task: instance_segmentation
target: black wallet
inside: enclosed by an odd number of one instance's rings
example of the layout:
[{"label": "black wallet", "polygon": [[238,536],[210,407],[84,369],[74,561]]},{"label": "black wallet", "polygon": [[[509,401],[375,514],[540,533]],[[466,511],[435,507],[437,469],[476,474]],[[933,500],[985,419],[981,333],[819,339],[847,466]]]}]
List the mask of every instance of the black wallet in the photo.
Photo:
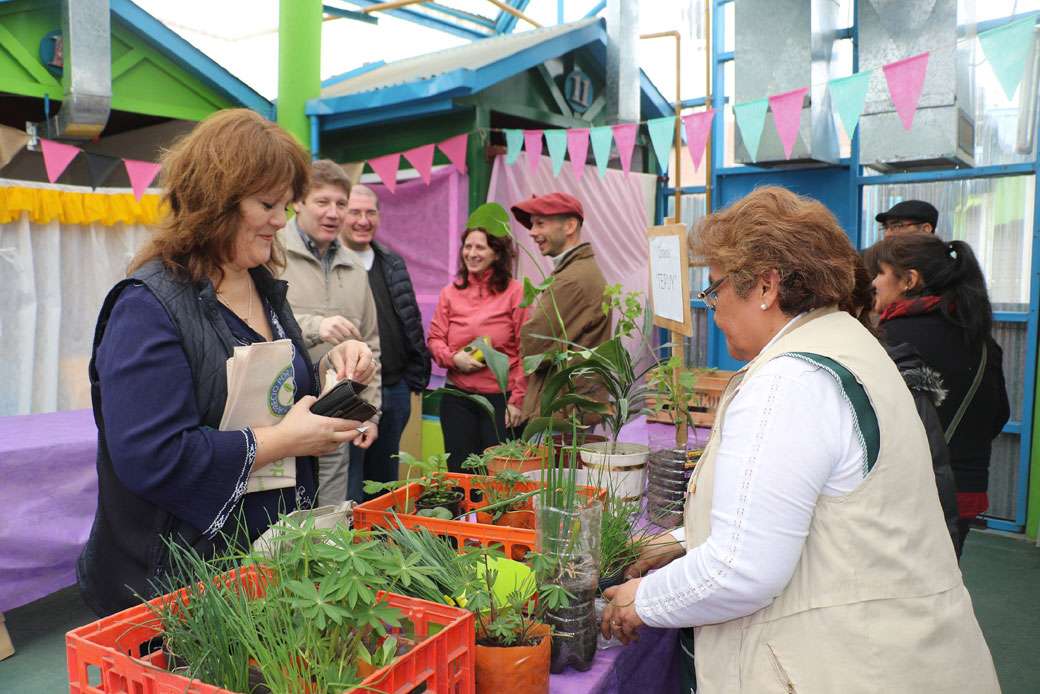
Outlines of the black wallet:
[{"label": "black wallet", "polygon": [[311,412],[318,415],[365,422],[378,414],[379,410],[361,398],[360,393],[366,389],[365,385],[349,380],[343,380],[322,396],[311,406]]}]

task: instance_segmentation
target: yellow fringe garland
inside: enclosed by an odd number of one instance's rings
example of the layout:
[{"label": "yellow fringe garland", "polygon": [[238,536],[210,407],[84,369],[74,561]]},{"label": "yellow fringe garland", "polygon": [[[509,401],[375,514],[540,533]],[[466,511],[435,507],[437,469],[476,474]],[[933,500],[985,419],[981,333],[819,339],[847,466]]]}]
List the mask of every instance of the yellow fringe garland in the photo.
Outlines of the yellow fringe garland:
[{"label": "yellow fringe garland", "polygon": [[131,193],[85,193],[39,188],[17,187],[0,187],[0,224],[7,224],[20,218],[26,212],[32,222],[41,223],[56,221],[66,224],[84,225],[94,223],[110,226],[118,223],[154,225],[161,219],[160,196],[146,193],[138,202]]}]

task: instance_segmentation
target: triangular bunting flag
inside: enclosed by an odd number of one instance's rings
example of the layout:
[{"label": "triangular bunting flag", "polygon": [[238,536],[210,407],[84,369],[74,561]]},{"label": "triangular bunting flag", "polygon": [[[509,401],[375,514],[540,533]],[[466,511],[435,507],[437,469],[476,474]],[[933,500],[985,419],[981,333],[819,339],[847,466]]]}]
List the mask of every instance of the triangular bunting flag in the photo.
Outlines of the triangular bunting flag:
[{"label": "triangular bunting flag", "polygon": [[769,96],[768,100],[773,114],[775,126],[785,153],[785,158],[790,159],[798,134],[804,97],[808,90],[807,86],[784,93]]},{"label": "triangular bunting flag", "polygon": [[626,174],[630,172],[632,156],[637,134],[638,124],[634,123],[630,124],[621,124],[612,126],[612,132],[618,151],[619,157],[623,170]]},{"label": "triangular bunting flag", "polygon": [[6,126],[0,125],[0,169],[4,168],[25,146],[29,140],[28,134],[23,130]]},{"label": "triangular bunting flag", "polygon": [[402,153],[417,171],[426,185],[430,185],[432,167],[434,155],[435,145],[430,144],[407,150]]},{"label": "triangular bunting flag", "polygon": [[55,183],[71,162],[81,150],[77,147],[41,138],[40,143],[47,177],[50,183]]},{"label": "triangular bunting flag", "polygon": [[466,162],[468,134],[464,133],[443,141],[438,146],[459,173],[464,174],[467,172]]},{"label": "triangular bunting flag", "polygon": [[524,144],[529,172],[533,174],[536,170],[542,153],[542,142],[543,130],[524,130]]},{"label": "triangular bunting flag", "polygon": [[687,145],[695,170],[699,169],[705,150],[706,144],[710,136],[714,113],[713,109],[707,109],[706,111],[694,113],[683,117],[683,122],[687,141]]},{"label": "triangular bunting flag", "polygon": [[160,164],[152,162],[127,159],[123,160],[135,199],[139,201],[147,189],[155,179],[161,168]]},{"label": "triangular bunting flag", "polygon": [[514,164],[517,160],[521,151],[523,143],[523,131],[516,129],[505,129],[505,133],[507,145],[506,163],[510,165]]},{"label": "triangular bunting flag", "polygon": [[758,148],[764,126],[769,104],[767,99],[759,99],[753,101],[734,105],[733,110],[736,122],[738,126],[750,161],[756,161]]},{"label": "triangular bunting flag", "polygon": [[1017,21],[980,33],[978,37],[984,54],[1009,100],[1013,99],[1014,94],[1024,74],[1026,60],[1030,53],[1037,18],[1035,14],[1027,18]]},{"label": "triangular bunting flag", "polygon": [[85,152],[87,166],[91,187],[95,189],[104,183],[121,160],[118,158],[106,155]]},{"label": "triangular bunting flag", "polygon": [[[589,143],[589,130],[583,128],[579,129],[571,129],[567,130],[567,147],[572,167],[572,170],[577,180],[581,180],[583,175],[588,153]],[[609,143],[608,145],[608,157],[609,155]]]},{"label": "triangular bunting flag", "polygon": [[565,130],[561,129],[551,129],[544,132],[552,164],[553,172],[554,177],[558,177],[563,165],[566,151],[567,139],[567,134]]},{"label": "triangular bunting flag", "polygon": [[589,135],[597,168],[598,175],[601,179],[604,177],[609,164],[613,134],[611,127],[607,126],[590,128]]},{"label": "triangular bunting flag", "polygon": [[829,81],[828,85],[833,109],[837,112],[847,135],[851,139],[854,135],[860,117],[864,108],[866,96],[873,71],[869,70],[853,74],[847,77],[839,78]]},{"label": "triangular bunting flag", "polygon": [[647,126],[655,155],[662,175],[668,175],[671,148],[674,137],[675,115],[647,120]]},{"label": "triangular bunting flag", "polygon": [[929,53],[925,52],[905,59],[884,65],[883,68],[892,101],[906,130],[911,129],[925,79]]},{"label": "triangular bunting flag", "polygon": [[400,152],[368,160],[368,164],[379,177],[390,192],[395,194],[396,186],[396,179],[399,167]]}]

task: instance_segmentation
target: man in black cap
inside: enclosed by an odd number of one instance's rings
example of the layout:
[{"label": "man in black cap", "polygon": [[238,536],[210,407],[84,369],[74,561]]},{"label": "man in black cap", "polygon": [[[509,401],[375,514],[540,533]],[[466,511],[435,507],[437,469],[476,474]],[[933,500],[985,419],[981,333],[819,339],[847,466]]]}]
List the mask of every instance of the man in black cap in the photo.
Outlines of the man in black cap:
[{"label": "man in black cap", "polygon": [[[584,213],[580,201],[568,194],[558,192],[528,199],[513,206],[512,211],[517,221],[529,230],[532,239],[541,253],[552,260],[554,268],[551,274],[553,282],[547,292],[538,298],[520,332],[520,353],[526,357],[566,348],[564,340],[589,348],[596,347],[610,338],[611,326],[609,318],[603,313],[602,304],[606,283],[591,246],[581,240]],[[522,420],[540,415],[541,395],[552,364],[542,363],[536,371],[530,374],[522,410]],[[606,395],[590,384],[583,384],[578,391],[601,400]]]},{"label": "man in black cap", "polygon": [[882,226],[884,230],[884,236],[913,234],[917,233],[928,234],[935,232],[938,218],[938,212],[936,208],[927,202],[916,200],[906,200],[898,203],[886,212],[880,213],[875,218]]}]

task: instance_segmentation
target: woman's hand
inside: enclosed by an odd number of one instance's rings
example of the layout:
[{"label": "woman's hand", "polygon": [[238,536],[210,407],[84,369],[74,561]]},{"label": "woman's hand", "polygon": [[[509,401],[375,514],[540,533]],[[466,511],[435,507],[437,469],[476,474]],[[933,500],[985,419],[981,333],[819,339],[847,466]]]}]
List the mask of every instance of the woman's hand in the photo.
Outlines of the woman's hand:
[{"label": "woman's hand", "polygon": [[651,570],[661,568],[677,558],[685,554],[685,548],[682,543],[677,541],[670,533],[666,532],[656,537],[642,547],[638,558],[625,572],[626,577],[631,578],[641,577]]},{"label": "woman's hand", "polygon": [[364,426],[360,422],[316,415],[309,410],[316,399],[312,396],[305,396],[295,404],[277,425],[253,429],[257,447],[254,469],[290,456],[318,456],[336,451],[344,443],[351,442],[363,433],[359,428]]},{"label": "woman's hand", "polygon": [[363,342],[355,340],[346,340],[332,348],[326,355],[329,364],[335,371],[339,380],[346,378],[365,384],[370,382],[375,373],[376,365],[369,347]]},{"label": "woman's hand", "polygon": [[641,579],[636,578],[620,585],[610,587],[602,594],[609,602],[603,612],[601,624],[601,632],[605,638],[614,637],[627,644],[638,639],[637,630],[644,624],[635,609],[635,602],[637,590]]},{"label": "woman's hand", "polygon": [[485,368],[485,365],[461,349],[453,355],[453,360],[456,369],[462,373],[471,373],[479,370]]},{"label": "woman's hand", "polygon": [[506,408],[505,417],[505,425],[510,428],[518,427],[524,420],[521,409],[514,405],[508,404]]}]

